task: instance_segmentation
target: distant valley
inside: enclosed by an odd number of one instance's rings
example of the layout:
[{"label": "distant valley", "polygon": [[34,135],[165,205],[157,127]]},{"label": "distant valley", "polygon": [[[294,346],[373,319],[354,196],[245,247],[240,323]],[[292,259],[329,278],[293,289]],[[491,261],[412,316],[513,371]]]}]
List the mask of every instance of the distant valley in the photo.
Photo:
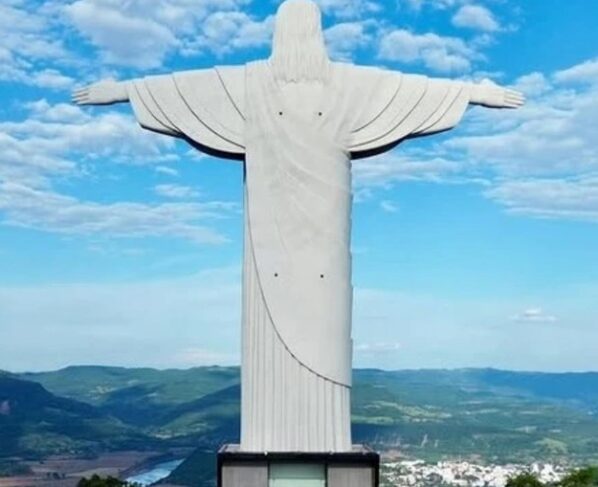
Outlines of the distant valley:
[{"label": "distant valley", "polygon": [[[367,443],[384,452],[432,460],[461,457],[496,463],[513,461],[528,462],[536,460],[576,462],[598,461],[598,373],[576,374],[548,374],[511,372],[487,369],[400,371],[360,370],[354,371],[353,416],[354,441]],[[89,366],[68,368],[54,372],[23,374],[0,373],[0,469],[3,459],[35,459],[57,454],[91,456],[110,451],[139,450],[166,451],[175,448],[198,448],[197,454],[209,460],[211,453],[223,443],[239,441],[239,368],[207,367],[179,370],[134,369]],[[191,468],[183,463],[182,470]]]}]

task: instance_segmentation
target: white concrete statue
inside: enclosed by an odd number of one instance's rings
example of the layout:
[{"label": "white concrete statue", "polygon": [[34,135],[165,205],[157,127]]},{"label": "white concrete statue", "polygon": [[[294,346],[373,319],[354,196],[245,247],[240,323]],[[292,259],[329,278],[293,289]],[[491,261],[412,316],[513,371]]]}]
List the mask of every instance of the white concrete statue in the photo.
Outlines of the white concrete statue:
[{"label": "white concrete statue", "polygon": [[525,102],[521,93],[489,83],[476,84],[440,79],[330,61],[325,47],[319,8],[310,0],[286,0],[277,13],[271,58],[238,66],[196,70],[119,82],[108,80],[74,91],[73,101],[83,106],[130,102],[142,128],[186,140],[197,149],[217,156],[245,161],[245,239],[243,281],[242,356],[242,414],[241,451],[347,452],[351,449],[350,421],[352,296],[350,238],[351,230],[351,164],[357,159],[385,152],[405,139],[439,133],[455,127],[470,103],[495,108],[518,108]]}]

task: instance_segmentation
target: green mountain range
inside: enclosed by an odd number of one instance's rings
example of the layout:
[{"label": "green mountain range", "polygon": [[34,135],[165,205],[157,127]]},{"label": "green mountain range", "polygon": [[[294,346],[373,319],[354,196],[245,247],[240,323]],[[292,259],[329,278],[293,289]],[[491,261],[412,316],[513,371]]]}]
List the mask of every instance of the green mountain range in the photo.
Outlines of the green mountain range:
[{"label": "green mountain range", "polygon": [[62,454],[116,450],[123,448],[146,448],[148,443],[156,443],[152,438],[94,407],[85,403],[52,394],[39,384],[4,374],[0,376],[0,458],[15,456],[38,458],[53,454]]},{"label": "green mountain range", "polygon": [[[545,460],[585,462],[598,459],[598,373],[578,374],[551,374],[510,372],[486,369],[404,371],[356,370],[354,374],[353,413],[354,441],[367,443],[382,451],[399,451],[407,455],[431,460],[447,457],[465,457],[496,462]],[[165,449],[176,446],[197,447],[199,456],[215,451],[222,443],[239,441],[239,368],[206,367],[180,370],[130,369],[110,367],[70,367],[54,372],[0,376],[0,458],[12,456],[42,456],[53,453],[91,454],[98,451],[128,449]]]}]

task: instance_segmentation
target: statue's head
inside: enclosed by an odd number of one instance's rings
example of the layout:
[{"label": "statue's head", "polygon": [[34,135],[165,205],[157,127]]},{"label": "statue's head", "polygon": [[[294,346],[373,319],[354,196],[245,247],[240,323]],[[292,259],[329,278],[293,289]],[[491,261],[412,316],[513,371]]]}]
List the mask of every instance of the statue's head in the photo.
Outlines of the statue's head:
[{"label": "statue's head", "polygon": [[324,41],[320,10],[317,4],[311,0],[286,0],[280,6],[276,16],[272,49],[270,61],[277,79],[289,82],[310,81],[323,81],[329,74],[330,62]]}]

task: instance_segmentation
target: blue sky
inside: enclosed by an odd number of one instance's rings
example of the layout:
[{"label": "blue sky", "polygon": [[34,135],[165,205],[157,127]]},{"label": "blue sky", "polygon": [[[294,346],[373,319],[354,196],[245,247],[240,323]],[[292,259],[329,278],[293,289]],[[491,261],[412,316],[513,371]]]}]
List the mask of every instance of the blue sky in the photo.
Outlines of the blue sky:
[{"label": "blue sky", "polygon": [[[529,104],[519,111],[470,110],[459,128],[431,139],[408,141],[386,155],[354,163],[355,366],[398,368],[488,366],[532,370],[598,370],[598,67],[598,3],[583,0],[528,2],[509,0],[398,0],[392,3],[363,0],[321,0],[329,49],[333,58],[435,76],[479,80],[486,78],[525,91]],[[126,79],[147,74],[239,63],[267,56],[276,2],[249,0],[3,0],[0,13],[0,369],[37,370],[79,364],[173,367],[238,363],[240,328],[240,290],[242,166],[196,153],[184,144],[140,130],[126,106],[83,109],[69,105],[71,88],[107,77]]]}]

